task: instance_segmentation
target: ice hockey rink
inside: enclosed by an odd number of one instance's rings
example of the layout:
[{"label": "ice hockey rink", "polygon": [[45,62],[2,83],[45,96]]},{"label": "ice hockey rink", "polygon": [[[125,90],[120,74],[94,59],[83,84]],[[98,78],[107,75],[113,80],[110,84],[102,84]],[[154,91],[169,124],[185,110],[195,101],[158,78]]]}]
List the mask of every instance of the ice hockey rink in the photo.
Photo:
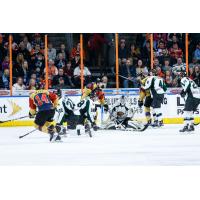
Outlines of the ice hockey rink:
[{"label": "ice hockey rink", "polygon": [[200,135],[198,131],[199,127],[196,127],[196,131],[192,133],[179,133],[180,125],[165,125],[165,127],[158,129],[149,128],[143,132],[117,131],[101,131],[93,132],[93,137],[91,138],[87,135],[77,136],[73,130],[69,136],[63,138],[63,143],[50,143],[48,135],[42,133],[37,131],[19,140],[19,136],[28,132],[34,129],[33,127],[24,127],[0,128],[0,165],[200,165]]}]

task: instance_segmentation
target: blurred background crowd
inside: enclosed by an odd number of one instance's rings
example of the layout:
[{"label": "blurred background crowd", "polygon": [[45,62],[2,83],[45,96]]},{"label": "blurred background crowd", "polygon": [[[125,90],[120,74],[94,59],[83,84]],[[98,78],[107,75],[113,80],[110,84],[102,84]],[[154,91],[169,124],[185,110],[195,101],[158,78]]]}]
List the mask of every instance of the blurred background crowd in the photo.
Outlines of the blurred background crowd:
[{"label": "blurred background crowd", "polygon": [[[45,82],[45,68],[44,45],[44,34],[32,34],[12,34],[13,78],[13,90],[22,90],[39,89],[44,88]],[[75,88],[80,89],[81,85],[80,76],[80,45],[79,38],[80,34],[52,34],[48,34],[48,75],[49,89],[54,88],[68,89]],[[95,34],[83,34],[84,40],[83,54],[84,62],[84,85],[99,78],[105,88],[116,88],[115,75],[115,34],[110,33],[102,34],[93,33]],[[140,86],[139,78],[143,74],[147,74],[151,71],[150,62],[151,62],[150,55],[150,34],[143,33],[135,34],[119,34],[119,62],[120,88],[136,88]],[[180,80],[179,76],[182,71],[186,71],[185,56],[185,34],[179,33],[155,33],[153,36],[153,52],[154,50],[153,68],[157,73],[157,75],[163,78],[168,87],[180,87]],[[192,79],[200,86],[200,34],[189,34],[189,77]],[[9,69],[9,34],[0,34],[0,89],[9,89],[10,74]]]}]

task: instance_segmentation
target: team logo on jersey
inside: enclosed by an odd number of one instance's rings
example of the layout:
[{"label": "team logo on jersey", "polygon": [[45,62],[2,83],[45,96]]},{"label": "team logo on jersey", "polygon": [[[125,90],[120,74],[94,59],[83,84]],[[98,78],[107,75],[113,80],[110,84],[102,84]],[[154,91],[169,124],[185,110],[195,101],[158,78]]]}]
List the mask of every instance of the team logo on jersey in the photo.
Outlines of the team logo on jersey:
[{"label": "team logo on jersey", "polygon": [[9,116],[9,117],[14,115],[20,111],[22,110],[22,108],[14,102],[12,101],[8,101],[10,104],[12,108],[12,112]]}]

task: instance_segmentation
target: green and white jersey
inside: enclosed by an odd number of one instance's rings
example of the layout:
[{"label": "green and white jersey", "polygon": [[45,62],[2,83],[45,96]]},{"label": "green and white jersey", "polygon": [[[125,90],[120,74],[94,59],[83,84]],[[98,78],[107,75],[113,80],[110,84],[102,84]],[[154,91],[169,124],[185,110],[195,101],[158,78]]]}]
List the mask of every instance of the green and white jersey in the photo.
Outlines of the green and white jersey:
[{"label": "green and white jersey", "polygon": [[161,77],[155,76],[152,76],[148,77],[146,81],[144,86],[141,87],[145,90],[148,90],[148,88],[151,92],[151,94],[157,93],[158,94],[164,94],[166,92],[166,88],[167,89],[163,79]]},{"label": "green and white jersey", "polygon": [[86,98],[80,101],[77,105],[77,107],[80,113],[80,115],[82,115],[86,116],[88,120],[92,123],[95,121],[96,109],[94,101],[93,102],[90,98],[86,97]]},{"label": "green and white jersey", "polygon": [[191,79],[187,77],[185,77],[181,79],[181,85],[184,91],[187,95],[188,96],[192,96],[192,97],[200,99],[200,88],[198,88],[197,84]]},{"label": "green and white jersey", "polygon": [[57,123],[61,123],[61,121],[63,121],[65,115],[70,115],[74,113],[75,105],[70,98],[66,97],[59,99],[59,103],[57,109],[56,107],[56,112],[54,118]]}]

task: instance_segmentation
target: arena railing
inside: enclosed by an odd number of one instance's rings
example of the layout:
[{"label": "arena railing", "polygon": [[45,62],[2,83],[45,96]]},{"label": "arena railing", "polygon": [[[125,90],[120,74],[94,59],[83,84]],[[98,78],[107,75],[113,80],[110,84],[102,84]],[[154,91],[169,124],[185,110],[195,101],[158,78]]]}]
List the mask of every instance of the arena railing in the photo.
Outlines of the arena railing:
[{"label": "arena railing", "polygon": [[[118,49],[119,37],[117,32],[115,35],[115,58],[116,58],[115,62],[116,66],[115,65],[116,74],[115,72],[116,80],[116,89],[118,92],[119,88],[119,64]],[[9,82],[10,90],[10,96],[14,95],[13,94],[12,85],[13,87],[13,65],[12,58],[13,60],[12,51],[12,39],[13,41],[12,35],[9,35],[9,57],[10,63],[9,61],[10,67],[10,84]],[[84,83],[84,78],[83,65],[84,67],[83,58],[83,47],[84,39],[83,34],[80,34],[80,54],[81,72],[81,90],[83,93]],[[44,48],[45,56],[45,89],[49,89],[48,82],[48,35],[45,35],[45,50]],[[185,56],[186,70],[187,75],[188,73],[188,34],[187,32],[185,35]],[[151,69],[153,69],[154,61],[153,39],[153,33],[151,33],[150,36],[150,44],[151,52],[150,50],[151,65]]]}]

